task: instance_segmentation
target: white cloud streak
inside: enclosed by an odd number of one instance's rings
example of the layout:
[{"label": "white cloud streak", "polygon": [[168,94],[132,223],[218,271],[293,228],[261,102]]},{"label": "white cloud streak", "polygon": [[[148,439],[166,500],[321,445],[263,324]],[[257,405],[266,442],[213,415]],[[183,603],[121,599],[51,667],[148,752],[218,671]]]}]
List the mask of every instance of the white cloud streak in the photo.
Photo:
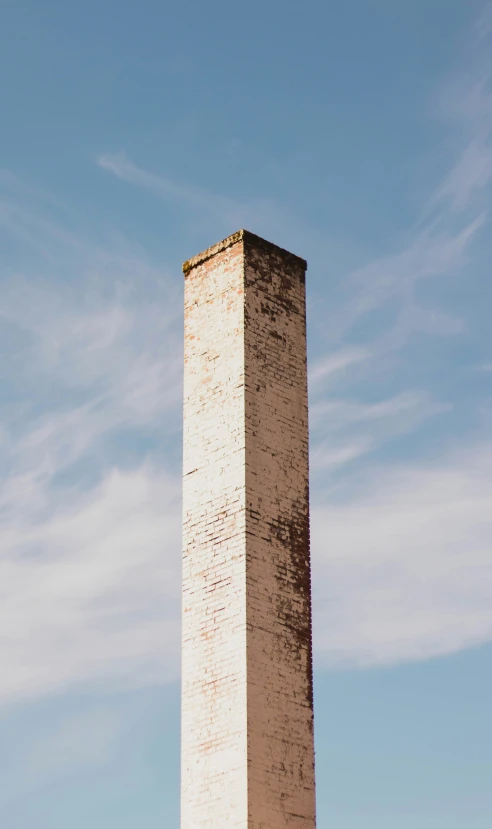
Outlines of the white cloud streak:
[{"label": "white cloud streak", "polygon": [[361,403],[351,400],[331,398],[315,402],[310,408],[310,425],[312,449],[310,459],[311,469],[315,472],[332,467],[339,467],[375,451],[389,441],[407,434],[415,430],[428,419],[451,411],[451,405],[433,401],[429,394],[417,391],[409,391],[374,403]]},{"label": "white cloud streak", "polygon": [[[459,316],[459,305],[452,312],[438,301],[445,290],[434,289],[434,300],[425,299],[425,286],[429,283],[466,279],[477,241],[482,240],[489,223],[490,185],[492,181],[492,72],[489,47],[490,32],[484,19],[475,29],[473,45],[475,52],[468,60],[467,66],[440,93],[440,112],[452,121],[455,152],[447,172],[431,191],[414,226],[408,230],[404,244],[394,252],[377,257],[348,275],[344,281],[344,302],[332,303],[323,320],[323,332],[329,345],[329,353],[319,356],[310,373],[313,470],[338,468],[372,454],[386,441],[415,430],[429,418],[449,412],[453,407],[449,401],[435,399],[436,388],[418,389],[401,388],[390,397],[381,397],[378,403],[360,402],[358,388],[369,377],[373,377],[375,387],[383,369],[393,359],[392,369],[410,364],[413,357],[411,346],[422,337],[456,337],[467,333],[467,321]],[[432,346],[430,340],[426,350],[432,362]],[[339,386],[343,387],[345,399],[340,399]]]},{"label": "white cloud streak", "polygon": [[164,176],[154,174],[143,169],[132,162],[122,150],[118,153],[101,155],[98,159],[98,165],[118,178],[147,190],[161,198],[170,198],[175,201],[182,202],[188,206],[209,212],[211,210],[221,214],[236,210],[237,205],[227,198],[215,195],[195,186],[176,182]]},{"label": "white cloud streak", "polygon": [[[113,704],[98,707],[75,716],[65,717],[58,723],[55,730],[34,743],[29,753],[23,759],[23,773],[33,782],[45,781],[51,778],[57,779],[78,772],[86,767],[102,765],[110,759],[124,727],[128,724],[123,712]],[[23,784],[27,785],[24,777]]]},{"label": "white cloud streak", "polygon": [[309,389],[311,394],[315,394],[336,374],[344,371],[353,365],[369,359],[371,355],[367,350],[359,348],[346,348],[320,358],[309,367]]},{"label": "white cloud streak", "polygon": [[[12,358],[0,370],[7,395],[1,404],[0,463],[7,474],[0,483],[0,625],[1,703],[88,684],[121,687],[175,680],[178,675],[180,504],[179,475],[146,459],[139,442],[158,432],[161,441],[179,428],[182,353],[179,296],[161,272],[123,242],[118,249],[91,244],[37,217],[34,207],[20,203],[9,215],[15,222],[2,225],[12,238],[22,240],[24,254],[49,260],[48,275],[40,276],[31,263],[21,277],[6,268],[0,288],[0,341]],[[124,436],[124,446],[135,445],[132,458],[112,445]],[[70,273],[74,279],[59,281],[58,271]],[[159,440],[154,436],[153,449],[159,448]]]},{"label": "white cloud streak", "polygon": [[54,691],[88,682],[106,687],[110,684],[125,687],[173,681],[179,676],[179,641],[180,491],[178,481],[145,466],[126,473],[114,471],[86,495],[78,495],[48,517],[35,523],[18,513],[14,519],[2,524],[3,548],[0,563],[0,624],[3,634],[0,644],[0,659],[5,669],[0,686],[0,699],[4,700]]},{"label": "white cloud streak", "polygon": [[424,467],[410,464],[392,469],[372,469],[362,484],[357,498],[338,504],[315,504],[312,512],[314,567],[315,646],[320,666],[371,666],[426,659],[492,641],[492,514],[490,508],[492,496],[492,445],[476,446],[443,461]]}]

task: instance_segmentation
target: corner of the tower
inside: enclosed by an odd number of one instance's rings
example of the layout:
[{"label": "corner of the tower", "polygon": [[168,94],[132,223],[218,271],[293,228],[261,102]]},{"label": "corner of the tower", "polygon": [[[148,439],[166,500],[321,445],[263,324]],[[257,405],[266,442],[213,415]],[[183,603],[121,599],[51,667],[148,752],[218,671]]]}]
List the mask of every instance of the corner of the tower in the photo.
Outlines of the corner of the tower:
[{"label": "corner of the tower", "polygon": [[307,261],[283,248],[243,228],[230,235],[219,242],[184,262],[182,268],[185,279],[193,269],[235,244],[242,243],[245,253],[249,251],[256,251],[274,255],[293,267],[301,274],[304,275],[307,269]]}]

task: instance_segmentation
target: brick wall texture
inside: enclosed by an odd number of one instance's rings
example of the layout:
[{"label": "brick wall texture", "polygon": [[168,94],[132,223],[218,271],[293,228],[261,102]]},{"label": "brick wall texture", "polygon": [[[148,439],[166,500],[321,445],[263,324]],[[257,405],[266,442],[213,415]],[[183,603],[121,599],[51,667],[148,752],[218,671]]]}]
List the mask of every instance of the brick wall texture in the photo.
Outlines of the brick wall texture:
[{"label": "brick wall texture", "polygon": [[306,361],[305,261],[243,230],[185,264],[185,355],[184,394],[182,702],[181,828],[189,829],[315,829],[315,816],[309,531],[307,378]]}]

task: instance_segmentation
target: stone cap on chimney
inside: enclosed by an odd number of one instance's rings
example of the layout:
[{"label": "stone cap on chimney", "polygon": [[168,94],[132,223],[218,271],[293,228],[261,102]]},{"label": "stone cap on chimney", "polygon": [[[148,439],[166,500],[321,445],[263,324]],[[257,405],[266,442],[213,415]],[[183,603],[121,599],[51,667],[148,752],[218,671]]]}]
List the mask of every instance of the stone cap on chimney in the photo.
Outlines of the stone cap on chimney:
[{"label": "stone cap on chimney", "polygon": [[241,229],[223,240],[184,262],[182,267],[185,277],[194,268],[226,249],[241,241],[246,245],[264,250],[265,252],[274,254],[289,261],[291,265],[299,266],[305,271],[307,267],[307,262],[302,258],[244,229]]}]

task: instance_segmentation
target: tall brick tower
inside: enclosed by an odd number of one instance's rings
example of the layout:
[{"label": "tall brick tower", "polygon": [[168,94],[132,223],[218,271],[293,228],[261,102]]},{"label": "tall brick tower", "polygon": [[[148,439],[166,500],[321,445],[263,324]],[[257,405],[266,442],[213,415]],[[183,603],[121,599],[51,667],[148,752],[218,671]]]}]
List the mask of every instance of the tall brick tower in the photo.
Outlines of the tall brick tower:
[{"label": "tall brick tower", "polygon": [[305,261],[246,231],[240,231],[183,264],[185,284],[182,697],[181,829],[315,829],[315,813],[309,529],[307,376],[306,362]]}]

